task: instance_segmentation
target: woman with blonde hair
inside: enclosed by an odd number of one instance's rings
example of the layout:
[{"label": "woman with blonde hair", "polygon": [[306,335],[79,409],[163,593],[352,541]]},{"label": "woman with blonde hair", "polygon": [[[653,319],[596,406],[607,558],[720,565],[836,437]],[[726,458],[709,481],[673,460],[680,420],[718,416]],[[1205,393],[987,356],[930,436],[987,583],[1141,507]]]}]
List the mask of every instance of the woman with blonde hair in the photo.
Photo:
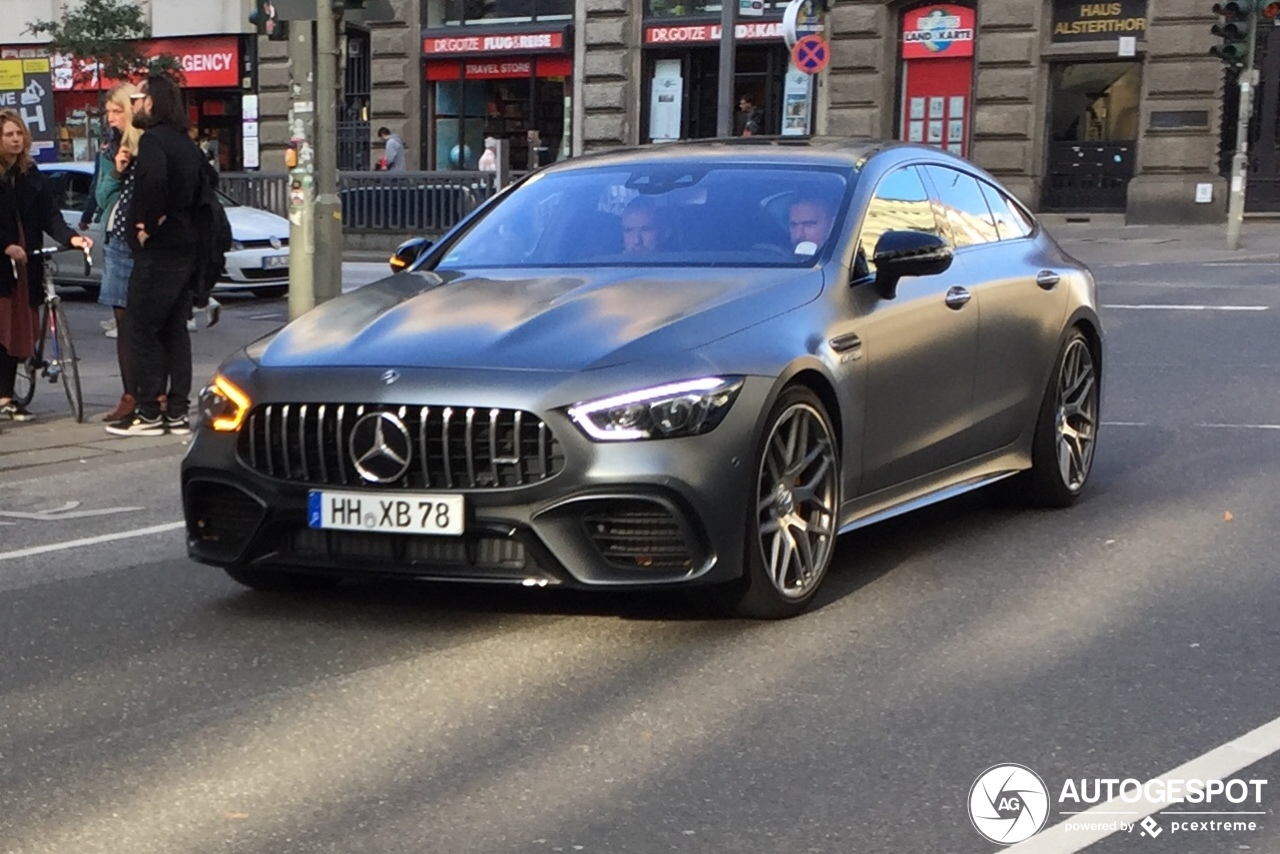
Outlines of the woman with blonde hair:
[{"label": "woman with blonde hair", "polygon": [[5,258],[0,260],[0,418],[27,422],[35,417],[12,400],[18,364],[32,355],[40,331],[37,309],[43,298],[44,257],[27,255],[42,247],[45,233],[61,244],[86,250],[93,245],[90,238],[75,233],[65,222],[46,179],[31,159],[32,138],[26,123],[16,110],[0,110],[0,238]]},{"label": "woman with blonde hair", "polygon": [[139,90],[133,83],[125,82],[112,87],[106,98],[106,118],[111,131],[111,143],[100,156],[95,193],[95,199],[104,224],[103,271],[98,301],[112,308],[114,325],[108,328],[107,336],[116,338],[117,358],[124,390],[116,408],[104,416],[105,421],[116,421],[133,412],[136,402],[133,396],[135,377],[133,360],[126,335],[121,334],[126,311],[128,283],[134,264],[133,252],[129,244],[128,212],[133,193],[134,175],[133,162],[136,157],[142,131],[133,125],[133,101]]}]

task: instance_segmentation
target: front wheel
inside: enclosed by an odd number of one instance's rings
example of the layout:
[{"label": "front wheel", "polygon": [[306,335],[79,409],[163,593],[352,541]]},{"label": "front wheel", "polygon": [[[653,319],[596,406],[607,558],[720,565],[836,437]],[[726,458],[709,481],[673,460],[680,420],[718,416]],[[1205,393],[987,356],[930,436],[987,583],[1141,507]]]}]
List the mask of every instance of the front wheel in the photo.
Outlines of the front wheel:
[{"label": "front wheel", "polygon": [[747,513],[744,577],[731,592],[733,608],[739,616],[770,619],[790,618],[802,612],[811,601],[828,570],[836,539],[841,493],[839,444],[824,405],[811,390],[796,385],[785,390],[771,411],[755,460],[755,483]]},{"label": "front wheel", "polygon": [[57,345],[49,368],[58,369],[71,412],[77,422],[84,422],[84,412],[82,392],[76,352],[67,320],[60,303],[55,303],[52,314]]},{"label": "front wheel", "polygon": [[44,366],[43,355],[48,348],[49,316],[49,306],[45,303],[40,310],[40,334],[36,341],[33,355],[19,363],[15,380],[15,392],[12,400],[18,405],[24,407],[29,405],[34,397],[36,386],[40,378]]}]

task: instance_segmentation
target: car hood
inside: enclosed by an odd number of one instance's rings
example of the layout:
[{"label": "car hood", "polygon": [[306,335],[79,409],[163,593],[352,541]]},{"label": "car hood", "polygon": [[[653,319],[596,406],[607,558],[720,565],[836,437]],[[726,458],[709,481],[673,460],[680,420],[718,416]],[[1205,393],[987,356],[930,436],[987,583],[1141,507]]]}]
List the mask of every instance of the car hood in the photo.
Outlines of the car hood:
[{"label": "car hood", "polygon": [[785,269],[644,270],[628,269],[559,271],[527,275],[512,271],[465,273],[408,272],[371,284],[315,308],[251,350],[251,355],[263,366],[340,366],[505,369],[567,371],[610,366],[692,349],[774,317],[816,298],[823,288],[821,271]]},{"label": "car hood", "polygon": [[261,240],[276,237],[285,239],[289,237],[289,221],[271,212],[243,206],[225,208],[234,239],[239,240]]}]

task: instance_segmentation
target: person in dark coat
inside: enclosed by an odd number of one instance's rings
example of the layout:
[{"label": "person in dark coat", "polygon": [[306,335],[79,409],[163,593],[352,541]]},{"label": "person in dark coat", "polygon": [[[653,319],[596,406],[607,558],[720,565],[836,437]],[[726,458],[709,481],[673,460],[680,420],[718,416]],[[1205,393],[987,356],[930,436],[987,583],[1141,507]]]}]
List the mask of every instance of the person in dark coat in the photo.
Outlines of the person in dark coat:
[{"label": "person in dark coat", "polygon": [[38,307],[43,299],[44,257],[27,254],[42,247],[45,233],[61,244],[88,250],[93,244],[89,237],[76,234],[64,221],[45,176],[39,171],[31,157],[32,137],[22,116],[14,110],[1,110],[0,115],[0,239],[5,257],[0,263],[0,419],[23,421],[32,420],[34,416],[13,401],[17,368],[21,362],[32,355],[39,332]]}]

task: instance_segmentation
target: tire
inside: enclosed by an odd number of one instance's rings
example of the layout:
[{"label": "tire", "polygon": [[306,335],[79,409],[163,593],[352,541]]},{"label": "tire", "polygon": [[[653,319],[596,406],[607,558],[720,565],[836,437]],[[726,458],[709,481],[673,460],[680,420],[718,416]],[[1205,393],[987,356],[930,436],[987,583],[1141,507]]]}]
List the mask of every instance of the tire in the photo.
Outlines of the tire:
[{"label": "tire", "polygon": [[82,391],[78,366],[78,360],[66,316],[59,303],[53,309],[57,342],[56,352],[60,378],[72,413],[77,423],[82,423],[84,419],[84,411]]},{"label": "tire", "polygon": [[272,299],[285,296],[288,292],[288,285],[283,286],[277,286],[253,288],[252,293],[256,296],[265,299]]},{"label": "tire", "polygon": [[341,584],[341,578],[335,576],[315,575],[241,566],[231,566],[224,569],[228,576],[242,585],[261,592],[298,594],[319,592],[331,589]]},{"label": "tire", "polygon": [[721,594],[737,616],[764,619],[782,619],[802,614],[816,593],[830,565],[837,532],[841,495],[840,446],[825,407],[815,394],[803,386],[792,386],[784,391],[771,410],[754,459],[755,480],[745,518],[744,578]]},{"label": "tire", "polygon": [[40,307],[40,333],[35,345],[34,355],[18,364],[13,400],[17,405],[25,407],[29,405],[34,397],[36,386],[40,378],[43,365],[43,354],[47,348],[48,330],[48,305]]},{"label": "tire", "polygon": [[1032,467],[1010,481],[1011,497],[1022,506],[1062,508],[1075,504],[1083,491],[1092,469],[1099,419],[1100,397],[1099,376],[1094,355],[1087,339],[1079,330],[1073,328],[1062,345],[1040,407],[1032,447]]}]

